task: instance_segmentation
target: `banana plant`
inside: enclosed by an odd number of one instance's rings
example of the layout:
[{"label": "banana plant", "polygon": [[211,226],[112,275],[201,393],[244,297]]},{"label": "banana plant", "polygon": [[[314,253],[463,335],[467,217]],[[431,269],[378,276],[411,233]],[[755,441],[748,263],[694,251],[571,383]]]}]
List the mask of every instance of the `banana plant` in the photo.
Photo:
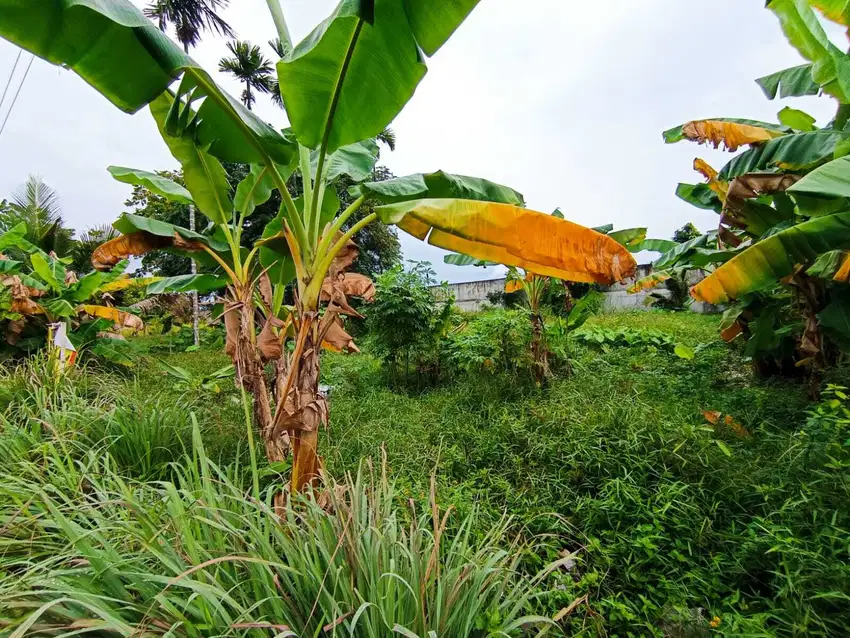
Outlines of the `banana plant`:
[{"label": "banana plant", "polygon": [[1,250],[14,249],[17,254],[25,256],[23,260],[12,260],[0,255],[0,316],[7,345],[20,349],[25,345],[43,344],[49,333],[49,326],[65,322],[70,340],[77,348],[88,347],[95,353],[116,363],[128,365],[133,363],[115,341],[123,337],[114,331],[115,327],[138,330],[143,327],[141,318],[113,306],[95,302],[117,291],[154,283],[155,278],[133,279],[124,274],[127,262],[120,262],[108,273],[93,271],[81,277],[66,268],[65,262],[52,254],[46,254],[24,238],[26,229],[23,223],[0,235]]},{"label": "banana plant", "polygon": [[[828,39],[817,12],[848,27],[850,15],[836,4],[815,0],[772,0],[766,5],[778,18],[787,39],[808,62],[756,80],[768,98],[824,94],[838,100],[835,118],[821,128],[812,116],[788,106],[779,111],[776,124],[724,118],[694,121],[663,133],[667,142],[685,140],[724,146],[731,151],[748,146],[717,172],[698,159],[694,166],[705,176],[705,184],[680,184],[676,194],[689,203],[719,213],[719,227],[698,246],[692,246],[676,262],[679,266],[694,258],[710,262],[709,274],[690,291],[695,299],[717,304],[732,304],[722,321],[722,336],[728,340],[742,334],[758,368],[764,364],[758,355],[775,350],[784,359],[782,343],[793,342],[795,352],[791,367],[811,371],[810,393],[815,397],[821,370],[835,358],[836,349],[850,346],[850,307],[846,288],[850,232],[850,132],[845,130],[850,114],[850,56]],[[707,249],[711,241],[716,242],[716,250]],[[772,368],[785,368],[781,361]]]},{"label": "banana plant", "polygon": [[[117,178],[191,201],[210,220],[213,232],[199,233],[127,214],[114,225],[123,235],[101,247],[92,258],[96,268],[108,268],[122,259],[154,250],[173,250],[214,265],[227,280],[224,316],[237,379],[253,397],[255,418],[270,461],[280,461],[292,449],[291,492],[299,491],[319,477],[318,432],[328,421],[328,402],[319,392],[320,348],[324,342],[337,349],[352,349],[353,343],[344,330],[340,317],[354,313],[345,297],[368,289],[368,283],[346,271],[356,255],[352,237],[369,223],[389,223],[432,245],[562,278],[585,272],[606,280],[619,280],[634,272],[634,259],[613,240],[575,224],[524,208],[522,196],[512,189],[481,179],[438,172],[412,175],[377,183],[364,182],[376,160],[374,138],[397,116],[427,72],[426,59],[436,54],[480,0],[342,0],[330,15],[294,47],[278,0],[266,0],[285,55],[276,66],[280,93],[291,128],[279,132],[223,91],[211,76],[157,29],[129,0],[63,3],[46,0],[0,0],[0,36],[52,62],[70,68],[119,108],[131,113],[147,106],[167,147],[183,167],[186,188],[181,190],[134,169],[111,169]],[[247,250],[240,247],[242,224],[259,203],[267,200],[273,188],[280,192],[283,206],[261,240]],[[355,201],[341,212],[331,184],[344,172],[355,180]],[[221,161],[251,164],[250,176],[230,194]],[[383,204],[346,231],[342,228],[368,197]],[[303,197],[292,198],[285,180],[297,170],[303,182]],[[296,303],[289,309],[282,304],[284,286],[292,285]],[[275,380],[267,384],[263,366],[275,361]]]},{"label": "banana plant", "polygon": [[[531,345],[534,377],[537,385],[543,385],[551,374],[548,361],[549,351],[546,342],[546,333],[545,318],[540,308],[553,279],[560,279],[566,292],[568,303],[571,299],[568,283],[572,282],[609,284],[613,281],[611,277],[588,271],[570,273],[570,279],[547,276],[540,274],[531,268],[519,268],[513,265],[476,258],[467,254],[454,253],[444,256],[444,262],[451,265],[487,267],[502,265],[507,267],[505,293],[523,292],[523,297],[531,324],[532,341]],[[646,239],[647,228],[633,228],[614,231],[612,224],[591,228],[592,233],[605,236],[621,246],[622,252],[636,252]],[[572,320],[568,319],[568,328],[571,328],[583,311],[585,304],[581,304],[582,311],[575,316]],[[550,216],[556,219],[565,219],[559,207]]]}]

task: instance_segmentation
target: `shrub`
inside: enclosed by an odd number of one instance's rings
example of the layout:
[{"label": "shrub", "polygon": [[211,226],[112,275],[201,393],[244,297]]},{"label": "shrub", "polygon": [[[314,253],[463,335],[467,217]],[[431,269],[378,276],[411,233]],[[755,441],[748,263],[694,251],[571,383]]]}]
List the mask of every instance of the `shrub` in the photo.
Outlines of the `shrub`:
[{"label": "shrub", "polygon": [[531,363],[530,343],[531,339],[531,329],[526,310],[493,310],[480,313],[469,320],[467,324],[460,329],[450,334],[445,347],[448,361],[456,371],[472,372],[505,373],[511,375],[530,369]]},{"label": "shrub", "polygon": [[435,274],[428,262],[415,262],[407,272],[398,266],[380,275],[376,282],[377,295],[374,302],[368,309],[368,324],[375,352],[386,364],[393,384],[410,382],[411,371],[415,372],[417,384],[424,380],[436,381],[440,374],[440,346],[448,328],[453,309],[453,300],[444,289],[441,302],[437,300],[433,288]]}]

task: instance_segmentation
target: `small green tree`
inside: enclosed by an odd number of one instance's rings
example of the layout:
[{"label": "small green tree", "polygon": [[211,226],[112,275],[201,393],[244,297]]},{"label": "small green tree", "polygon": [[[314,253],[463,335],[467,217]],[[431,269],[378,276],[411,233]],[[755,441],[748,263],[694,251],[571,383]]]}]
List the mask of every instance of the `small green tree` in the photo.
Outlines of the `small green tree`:
[{"label": "small green tree", "polygon": [[393,384],[397,384],[401,371],[404,381],[408,379],[412,363],[415,370],[419,373],[424,365],[439,358],[438,341],[445,328],[453,301],[452,297],[446,297],[441,305],[437,300],[433,290],[435,274],[429,262],[416,262],[406,271],[399,265],[377,277],[375,302],[368,308],[367,321],[376,351],[386,364]]},{"label": "small green tree", "polygon": [[702,234],[693,223],[689,222],[675,231],[672,237],[673,241],[680,244],[687,242],[698,237]]}]

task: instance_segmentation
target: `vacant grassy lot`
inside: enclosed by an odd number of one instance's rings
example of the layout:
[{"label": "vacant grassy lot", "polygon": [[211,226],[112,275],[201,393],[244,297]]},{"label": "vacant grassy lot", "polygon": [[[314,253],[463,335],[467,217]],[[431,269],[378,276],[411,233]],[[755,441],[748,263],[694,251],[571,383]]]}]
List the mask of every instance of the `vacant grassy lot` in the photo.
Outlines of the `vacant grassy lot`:
[{"label": "vacant grassy lot", "polygon": [[[557,558],[569,558],[542,583],[533,610],[551,616],[566,608],[559,625],[569,635],[841,635],[850,620],[848,476],[850,421],[839,391],[817,407],[806,402],[804,387],[793,382],[755,382],[739,353],[716,340],[718,318],[682,313],[647,312],[595,316],[586,327],[591,332],[627,328],[638,334],[660,331],[697,352],[692,360],[678,358],[668,348],[612,343],[573,345],[574,374],[556,377],[548,388],[539,389],[524,380],[481,372],[419,392],[392,391],[377,360],[368,355],[325,355],[323,374],[331,389],[331,427],[324,435],[324,455],[328,471],[338,477],[356,469],[362,457],[386,456],[398,503],[427,503],[431,475],[435,475],[439,503],[456,508],[449,527],[471,512],[477,514],[475,535],[483,536],[507,514],[513,519],[506,539],[546,537],[545,549],[526,550],[522,568],[532,573]],[[149,352],[131,375],[92,370],[74,380],[76,403],[39,402],[26,375],[9,374],[0,388],[8,426],[29,409],[47,427],[39,436],[71,426],[93,440],[109,438],[110,456],[125,475],[149,481],[172,475],[167,464],[192,447],[190,414],[196,416],[209,456],[225,465],[248,462],[242,403],[230,380],[220,383],[220,392],[177,382],[162,372],[157,359],[186,369],[199,378],[229,363],[219,351],[166,352],[150,340],[141,344]],[[0,469],[12,473],[26,443],[6,433]],[[261,468],[262,485],[271,485],[286,468]],[[704,410],[722,413],[716,425],[705,420]]]}]

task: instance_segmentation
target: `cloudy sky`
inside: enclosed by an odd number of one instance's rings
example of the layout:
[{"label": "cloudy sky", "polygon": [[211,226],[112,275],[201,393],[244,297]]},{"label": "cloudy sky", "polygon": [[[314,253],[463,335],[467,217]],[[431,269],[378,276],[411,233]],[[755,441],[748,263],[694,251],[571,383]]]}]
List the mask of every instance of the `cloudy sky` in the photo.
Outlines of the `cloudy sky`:
[{"label": "cloudy sky", "polygon": [[[776,20],[760,0],[715,0],[708,11],[703,3],[674,0],[600,0],[583,4],[553,0],[484,0],[429,64],[429,72],[409,104],[393,124],[399,142],[396,153],[384,153],[382,159],[396,175],[437,170],[479,176],[510,185],[524,194],[530,208],[548,212],[560,206],[568,219],[591,226],[612,222],[617,227],[648,226],[650,236],[665,237],[689,220],[705,231],[717,222],[714,213],[694,209],[673,196],[678,181],[699,181],[691,166],[694,157],[702,156],[719,169],[729,156],[723,152],[690,144],[664,145],[661,131],[694,118],[732,116],[773,121],[784,102],[766,100],[752,79],[802,62],[785,41]],[[0,138],[0,197],[6,197],[31,174],[37,174],[58,191],[68,224],[79,229],[117,219],[131,187],[113,181],[104,168],[112,164],[155,170],[176,167],[147,112],[124,115],[72,73],[36,59]],[[233,0],[223,15],[243,39],[262,44],[275,35],[264,0]],[[296,42],[333,10],[335,0],[281,0]],[[486,278],[494,272],[443,265],[442,252],[401,234],[405,258],[432,261],[440,277],[452,281]],[[210,35],[192,56],[212,72],[226,51],[224,41]],[[835,108],[829,98],[806,98],[790,101],[826,124]],[[11,72],[19,49],[0,40],[0,81]],[[256,110],[270,122],[284,126],[283,114],[261,98]],[[31,56],[24,53],[0,116],[1,122]],[[235,82],[219,74],[219,80],[237,97],[241,91]]]}]

